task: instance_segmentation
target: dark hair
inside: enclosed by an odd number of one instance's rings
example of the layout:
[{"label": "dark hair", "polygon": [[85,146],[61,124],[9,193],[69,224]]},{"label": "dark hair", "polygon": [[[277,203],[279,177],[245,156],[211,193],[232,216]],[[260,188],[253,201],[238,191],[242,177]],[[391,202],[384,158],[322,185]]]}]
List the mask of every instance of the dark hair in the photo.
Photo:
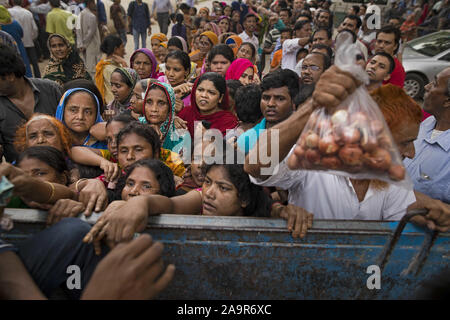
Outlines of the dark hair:
[{"label": "dark hair", "polygon": [[391,74],[395,68],[395,61],[391,55],[384,52],[378,52],[373,55],[371,59],[372,59],[376,56],[382,56],[388,59],[389,61],[390,66],[389,67],[389,74]]},{"label": "dark hair", "polygon": [[254,45],[250,42],[243,42],[240,47],[240,48],[245,45],[249,46],[251,48],[252,52],[252,58],[255,58],[256,53],[256,49]]},{"label": "dark hair", "polygon": [[189,10],[193,9],[194,11],[194,15],[196,15],[198,11],[196,7],[194,6],[192,7],[190,7]]},{"label": "dark hair", "polygon": [[367,9],[367,6],[363,4],[361,4],[360,7],[365,7],[363,8]]},{"label": "dark hair", "polygon": [[83,79],[75,79],[65,83],[63,87],[63,92],[65,92],[70,89],[77,88],[82,88],[86,89],[90,91],[96,96],[99,103],[100,114],[103,114],[104,110],[104,105],[103,98],[95,83],[91,80]]},{"label": "dark hair", "polygon": [[15,5],[22,6],[23,1],[21,0],[14,0],[11,2]]},{"label": "dark hair", "polygon": [[355,12],[355,16],[356,15],[359,13],[360,9],[360,7],[356,5],[353,5],[352,8]]},{"label": "dark hair", "polygon": [[152,147],[152,151],[154,156],[160,154],[161,144],[159,136],[153,128],[147,124],[144,124],[137,121],[132,122],[128,123],[126,127],[121,130],[120,131],[117,136],[117,146],[119,146],[122,141],[124,137],[130,134],[135,134],[139,136],[144,138]]},{"label": "dark hair", "polygon": [[215,72],[206,72],[200,76],[197,84],[197,88],[204,80],[208,80],[212,82],[217,90],[218,90],[220,95],[225,95],[227,92],[227,87],[226,82],[223,76]]},{"label": "dark hair", "polygon": [[280,30],[280,36],[282,33],[289,32],[290,36],[291,37],[292,37],[292,33],[293,33],[292,29],[288,28],[284,28]]},{"label": "dark hair", "polygon": [[360,18],[358,16],[354,15],[348,15],[346,16],[345,16],[344,20],[348,18],[348,19],[353,20],[357,21],[356,22],[356,29],[359,29],[360,28],[362,23]]},{"label": "dark hair", "polygon": [[200,26],[202,21],[208,22],[208,20],[206,18],[202,17],[197,17],[194,21],[194,25],[197,30]]},{"label": "dark hair", "polygon": [[301,48],[297,51],[296,56],[297,59],[299,57],[297,56],[301,53],[305,53],[305,51],[307,55],[309,51],[307,51],[309,50],[305,48]]},{"label": "dark hair", "polygon": [[60,0],[49,0],[49,2],[51,6],[56,8],[60,7]]},{"label": "dark hair", "polygon": [[303,14],[300,14],[297,18],[297,20],[301,17],[305,17],[308,18],[308,21],[297,21],[298,22],[306,22],[311,23],[312,19],[312,16],[309,14],[301,13]]},{"label": "dark hair", "polygon": [[234,61],[235,59],[234,53],[232,48],[229,46],[225,44],[218,44],[214,46],[213,46],[208,55],[208,60],[211,64],[211,62],[214,58],[217,55],[221,55],[225,57],[226,59],[230,61],[230,63]]},{"label": "dark hair", "polygon": [[299,88],[299,78],[296,72],[289,69],[279,69],[266,75],[261,82],[261,86],[262,92],[264,92],[272,88],[280,88],[285,86],[288,87],[289,93],[292,100],[298,94]]},{"label": "dark hair", "polygon": [[376,34],[376,39],[377,39],[379,34],[382,33],[390,34],[394,34],[395,38],[395,42],[397,46],[398,47],[394,50],[394,54],[396,54],[398,52],[399,48],[399,42],[401,37],[401,33],[399,29],[391,25],[387,25],[378,30]]},{"label": "dark hair", "polygon": [[307,21],[297,21],[294,26],[293,31],[299,30],[303,28],[303,26],[311,22]]},{"label": "dark hair", "polygon": [[25,65],[20,55],[12,48],[6,44],[0,43],[0,52],[3,54],[0,54],[0,76],[4,77],[9,74],[14,74],[18,78],[25,76],[26,72]]},{"label": "dark hair", "polygon": [[190,6],[186,3],[181,3],[179,7],[179,9],[182,11],[191,9],[190,8]]},{"label": "dark hair", "polygon": [[226,80],[226,83],[228,91],[229,96],[234,100],[235,98],[236,91],[241,87],[243,86],[241,82],[239,80],[229,79],[230,80]]},{"label": "dark hair", "polygon": [[298,94],[294,99],[294,104],[296,105],[296,109],[297,108],[302,104],[309,98],[311,97],[314,91],[315,87],[315,83],[313,83],[307,84],[303,83],[301,84],[300,85],[300,89]]},{"label": "dark hair", "polygon": [[327,70],[331,65],[331,60],[329,56],[320,52],[312,52],[308,54],[311,55],[313,55],[312,54],[321,56],[323,60],[323,71]]},{"label": "dark hair", "polygon": [[[244,164],[229,164],[224,160],[223,164],[217,164],[205,165],[202,169],[205,176],[213,167],[219,166],[224,168],[230,181],[235,187],[237,190],[239,201],[246,202],[247,206],[243,208],[244,216],[266,217],[270,217],[271,207],[272,202],[268,195],[264,191],[262,187],[252,184],[248,175],[244,170]],[[233,150],[235,159],[237,159],[239,151],[230,146],[226,147],[226,143],[224,141],[224,150]]]},{"label": "dark hair", "polygon": [[135,168],[142,167],[148,168],[154,175],[160,186],[160,192],[159,194],[167,197],[171,197],[175,195],[175,184],[174,177],[173,173],[169,167],[159,160],[155,159],[142,159],[135,162],[127,168],[125,170],[125,174],[118,181],[116,190],[118,191],[117,197],[119,198],[128,178],[134,170]]},{"label": "dark hair", "polygon": [[260,106],[261,98],[262,94],[261,87],[255,84],[251,84],[244,86],[240,87],[236,92],[235,98],[236,112],[239,120],[245,123],[255,123],[263,117]]},{"label": "dark hair", "polygon": [[243,18],[242,23],[243,23],[248,19],[252,17],[254,17],[257,23],[258,20],[256,15],[252,13],[249,13]]},{"label": "dark hair", "polygon": [[178,51],[173,51],[168,53],[165,59],[165,62],[166,64],[169,58],[173,59],[178,60],[186,71],[190,71],[191,67],[191,61],[189,56],[186,52],[176,50]]},{"label": "dark hair", "polygon": [[119,73],[122,79],[122,82],[126,84],[128,87],[132,89],[133,87],[133,85],[130,80],[124,73],[120,68],[116,68],[113,72],[114,73]]},{"label": "dark hair", "polygon": [[313,39],[315,34],[318,32],[322,31],[326,31],[326,32],[328,39],[331,39],[332,37],[332,33],[331,29],[325,28],[320,28],[316,30],[315,30],[313,34],[312,33],[312,38],[310,39]]},{"label": "dark hair", "polygon": [[68,167],[64,156],[62,152],[55,148],[50,146],[33,146],[26,149],[21,153],[19,155],[16,162],[17,167],[25,158],[32,159],[36,159],[48,165],[54,169],[60,174],[67,173],[68,171]]},{"label": "dark hair", "polygon": [[78,170],[79,175],[79,179],[85,178],[90,179],[92,179],[100,176],[103,174],[103,170],[100,167],[96,166],[92,166],[80,164],[72,161],[70,161],[68,166],[70,171],[74,170],[74,169]]},{"label": "dark hair", "polygon": [[184,51],[183,45],[180,39],[176,37],[171,37],[173,38],[170,38],[167,44],[168,47],[173,46],[174,46],[178,48],[182,51]]},{"label": "dark hair", "polygon": [[107,55],[111,55],[117,47],[118,48],[123,43],[120,37],[113,35],[109,35],[105,37],[100,47],[100,50]]},{"label": "dark hair", "polygon": [[288,16],[289,18],[292,17],[292,12],[290,8],[286,7],[287,8],[282,8],[281,7],[280,12],[283,11],[284,11],[288,12]]},{"label": "dark hair", "polygon": [[[311,51],[313,51],[315,49],[323,49],[327,50],[327,54],[329,59],[331,59],[333,56],[333,52],[331,48],[331,47],[328,46],[320,43],[317,44],[316,44],[311,47]],[[331,64],[331,61],[330,62]]]},{"label": "dark hair", "polygon": [[112,122],[119,122],[125,124],[126,124],[137,121],[131,114],[126,113],[122,113],[120,114],[119,114],[110,119],[106,122],[106,126],[107,126]]}]

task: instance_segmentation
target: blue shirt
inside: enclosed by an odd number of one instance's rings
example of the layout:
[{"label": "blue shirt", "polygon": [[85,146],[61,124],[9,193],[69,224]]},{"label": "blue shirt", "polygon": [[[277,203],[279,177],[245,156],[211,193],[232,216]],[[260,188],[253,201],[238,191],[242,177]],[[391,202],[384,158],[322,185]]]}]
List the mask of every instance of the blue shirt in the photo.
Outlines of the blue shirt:
[{"label": "blue shirt", "polygon": [[131,17],[132,23],[132,28],[141,33],[146,31],[147,29],[150,25],[150,15],[149,11],[148,6],[146,3],[142,2],[140,4],[136,1],[132,1],[129,5],[127,15]]},{"label": "blue shirt", "polygon": [[97,17],[99,22],[102,23],[107,23],[107,19],[105,7],[102,1],[101,0],[97,0]]},{"label": "blue shirt", "polygon": [[414,159],[405,158],[404,162],[405,166],[414,184],[414,189],[427,195],[434,199],[438,199],[449,204],[450,202],[450,130],[445,131],[433,140],[431,138],[431,134],[436,124],[435,116],[431,116],[421,123],[418,136],[414,143],[415,149],[415,155]]},{"label": "blue shirt", "polygon": [[258,140],[259,136],[266,130],[266,120],[264,117],[263,120],[257,124],[257,125],[243,133],[237,140],[237,144],[240,149],[246,154],[252,149]]}]

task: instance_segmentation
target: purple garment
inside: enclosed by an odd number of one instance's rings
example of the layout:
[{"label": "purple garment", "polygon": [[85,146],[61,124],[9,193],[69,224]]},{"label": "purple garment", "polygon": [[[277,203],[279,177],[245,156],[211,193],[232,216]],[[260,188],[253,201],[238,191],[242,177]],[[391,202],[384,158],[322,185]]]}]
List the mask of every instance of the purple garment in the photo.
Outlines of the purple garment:
[{"label": "purple garment", "polygon": [[152,51],[146,48],[143,48],[136,50],[132,55],[130,59],[130,67],[133,68],[133,66],[134,56],[138,53],[143,53],[148,56],[152,64],[152,67],[151,74],[150,78],[156,79],[158,74],[158,64],[156,60],[155,56]]},{"label": "purple garment", "polygon": [[175,24],[172,28],[172,37],[177,36],[181,37],[182,38],[186,41],[187,41],[186,28],[185,26],[181,24],[182,25]]}]

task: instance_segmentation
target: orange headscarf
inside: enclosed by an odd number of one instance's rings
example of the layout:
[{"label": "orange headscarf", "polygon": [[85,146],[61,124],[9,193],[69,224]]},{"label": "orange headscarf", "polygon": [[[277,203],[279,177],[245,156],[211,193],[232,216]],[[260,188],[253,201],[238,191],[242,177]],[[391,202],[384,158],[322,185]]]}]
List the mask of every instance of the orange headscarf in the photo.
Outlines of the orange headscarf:
[{"label": "orange headscarf", "polygon": [[219,41],[217,36],[214,32],[210,31],[206,31],[202,33],[201,32],[201,36],[205,36],[212,42],[213,46],[218,44]]},{"label": "orange headscarf", "polygon": [[225,44],[229,45],[232,49],[235,55],[235,57],[243,41],[242,40],[239,36],[235,35],[232,35],[226,39]]}]

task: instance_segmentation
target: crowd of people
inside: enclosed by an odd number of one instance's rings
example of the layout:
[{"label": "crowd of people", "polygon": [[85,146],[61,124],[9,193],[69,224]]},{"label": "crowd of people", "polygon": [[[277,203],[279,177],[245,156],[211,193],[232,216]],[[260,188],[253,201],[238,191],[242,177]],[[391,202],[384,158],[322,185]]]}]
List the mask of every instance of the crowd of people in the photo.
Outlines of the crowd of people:
[{"label": "crowd of people", "polygon": [[[141,0],[132,1],[126,9],[116,0],[110,8],[113,29],[108,29],[105,6],[101,0],[63,2],[59,0],[11,0],[7,7],[0,5],[0,136],[1,154],[0,175],[14,184],[14,193],[7,204],[8,208],[36,208],[48,210],[47,223],[50,227],[15,248],[0,241],[0,285],[0,296],[15,298],[43,298],[65,282],[67,264],[82,265],[84,291],[70,291],[74,298],[150,298],[165,288],[174,275],[174,266],[162,267],[162,244],[153,243],[147,235],[131,241],[135,234],[144,230],[149,216],[159,214],[197,214],[213,216],[240,216],[284,218],[293,237],[304,237],[315,219],[378,220],[396,221],[401,219],[409,208],[426,208],[428,215],[413,218],[416,224],[438,231],[450,230],[450,68],[444,69],[427,85],[422,107],[404,92],[405,71],[402,65],[402,49],[406,41],[434,29],[421,27],[449,28],[449,1],[395,1],[385,14],[380,29],[373,29],[369,22],[374,14],[370,5],[353,6],[338,25],[328,0],[298,0],[213,2],[213,7],[197,9],[191,2],[172,5],[170,1],[154,1],[150,12],[149,5]],[[381,111],[414,186],[414,191],[375,179],[357,180],[321,171],[299,170],[299,147],[295,145],[312,112],[320,106],[332,110],[354,92],[360,85],[364,85]],[[362,84],[351,74],[335,67],[335,37],[347,33],[359,50],[354,62],[367,73],[370,82]],[[207,143],[200,142],[211,131],[227,154],[215,162],[206,160]],[[132,280],[140,289],[133,293],[108,281],[119,274],[122,284]],[[76,217],[103,211],[93,228]],[[135,50],[129,61],[125,59],[127,34],[133,34]],[[146,273],[121,275],[121,267],[127,262]],[[268,150],[268,156],[277,155],[278,163],[268,163],[258,150]],[[152,18],[156,16],[161,32],[151,33]],[[152,258],[130,260],[130,252]],[[48,58],[42,75],[37,63]],[[35,253],[44,246],[49,253],[44,257]],[[272,145],[271,136],[276,130],[280,140]],[[263,173],[268,167],[276,167],[271,173]]]}]

